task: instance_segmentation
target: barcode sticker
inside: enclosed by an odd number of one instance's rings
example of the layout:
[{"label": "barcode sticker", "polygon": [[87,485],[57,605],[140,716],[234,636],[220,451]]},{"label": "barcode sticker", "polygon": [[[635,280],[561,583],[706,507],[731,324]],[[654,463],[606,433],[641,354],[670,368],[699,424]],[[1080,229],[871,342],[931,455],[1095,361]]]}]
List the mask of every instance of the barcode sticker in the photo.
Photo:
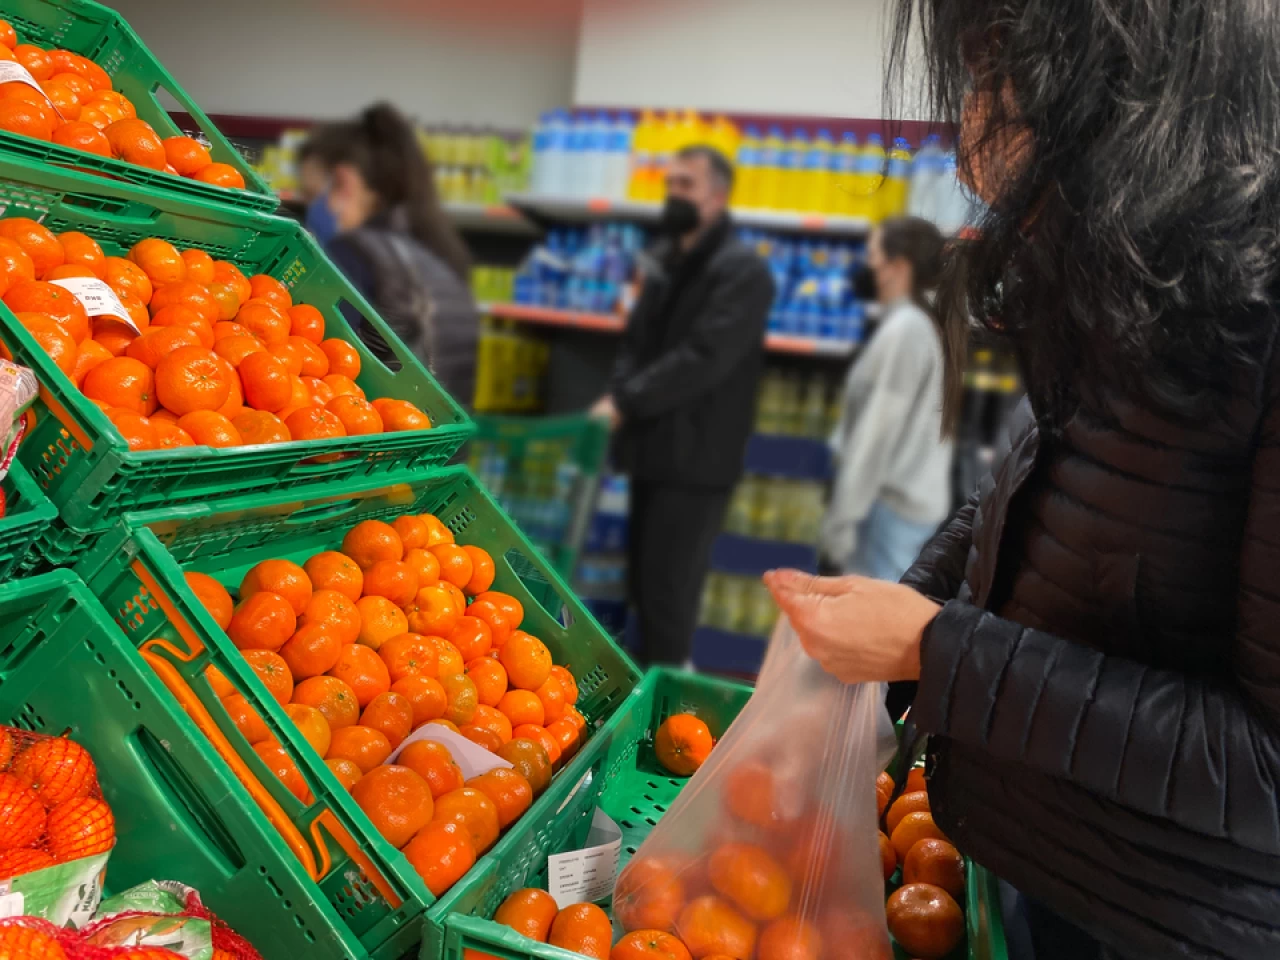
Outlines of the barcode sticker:
[{"label": "barcode sticker", "polygon": [[50,281],[72,293],[79,300],[90,317],[109,316],[119,319],[137,332],[141,332],[127,309],[112,288],[99,278],[73,277]]}]

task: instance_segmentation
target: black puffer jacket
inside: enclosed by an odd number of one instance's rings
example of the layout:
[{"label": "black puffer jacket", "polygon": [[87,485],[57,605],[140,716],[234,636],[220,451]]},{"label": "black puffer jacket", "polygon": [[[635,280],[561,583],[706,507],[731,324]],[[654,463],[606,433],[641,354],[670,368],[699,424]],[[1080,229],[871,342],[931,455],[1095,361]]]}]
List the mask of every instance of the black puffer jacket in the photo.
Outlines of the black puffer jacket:
[{"label": "black puffer jacket", "polygon": [[716,489],[731,488],[742,475],[744,455],[754,419],[755,397],[764,364],[764,343],[768,314],[774,298],[774,284],[767,265],[736,238],[731,220],[726,216],[704,234],[692,250],[682,256],[670,241],[659,242],[620,346],[612,383],[613,397],[622,417],[622,455],[634,481]]},{"label": "black puffer jacket", "polygon": [[1280,362],[1273,343],[1258,371],[1243,378],[1228,416],[1180,426],[1124,402],[1089,401],[1060,431],[1051,430],[1023,405],[1005,459],[911,569],[903,581],[946,605],[924,636],[913,720],[931,737],[929,793],[936,818],[961,849],[1027,894],[1040,900],[1128,958],[1280,959]]}]

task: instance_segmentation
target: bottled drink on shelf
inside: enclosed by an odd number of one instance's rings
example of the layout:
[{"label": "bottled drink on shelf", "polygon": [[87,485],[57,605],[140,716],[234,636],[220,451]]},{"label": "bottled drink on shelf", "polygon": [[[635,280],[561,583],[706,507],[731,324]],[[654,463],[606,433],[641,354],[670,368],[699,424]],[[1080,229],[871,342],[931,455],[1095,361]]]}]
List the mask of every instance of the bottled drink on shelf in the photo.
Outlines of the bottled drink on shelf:
[{"label": "bottled drink on shelf", "polygon": [[771,126],[764,140],[761,151],[760,170],[760,208],[775,210],[782,208],[784,192],[784,154],[787,149],[787,144],[780,127]]},{"label": "bottled drink on shelf", "polygon": [[903,138],[896,138],[888,155],[885,177],[878,195],[878,220],[901,215],[906,212],[912,156],[908,142]]},{"label": "bottled drink on shelf", "polygon": [[937,215],[939,181],[943,171],[944,154],[940,145],[940,137],[936,134],[931,134],[926,139],[913,160],[909,186],[907,211],[909,215],[933,221]]},{"label": "bottled drink on shelf", "polygon": [[582,146],[581,156],[579,160],[581,178],[576,192],[579,197],[605,197],[607,152],[611,130],[611,124],[606,114],[599,113],[592,116],[584,116],[579,121],[583,128],[581,140]]},{"label": "bottled drink on shelf", "polygon": [[969,190],[959,181],[955,152],[945,155],[937,193],[937,208],[934,219],[941,231],[945,233],[953,233],[971,222],[977,210],[977,206]]},{"label": "bottled drink on shelf", "polygon": [[705,132],[705,141],[718,150],[725,156],[731,160],[736,156],[741,137],[736,125],[726,117],[722,115],[717,115]]},{"label": "bottled drink on shelf", "polygon": [[733,201],[736,207],[751,209],[761,207],[761,158],[763,143],[757,128],[748,125],[739,144],[736,156],[736,184]]},{"label": "bottled drink on shelf", "polygon": [[567,111],[557,110],[547,115],[540,131],[541,149],[535,159],[535,190],[540,193],[554,195],[567,193],[570,174],[569,165],[569,151],[571,122]]},{"label": "bottled drink on shelf", "polygon": [[880,135],[873,133],[868,136],[862,148],[859,152],[853,180],[853,191],[851,215],[873,221],[877,220],[877,194],[883,184],[886,161],[886,155]]},{"label": "bottled drink on shelf", "polygon": [[830,130],[821,129],[810,147],[805,164],[805,191],[801,209],[811,212],[820,213],[829,212],[828,199],[832,194],[832,184],[833,174],[832,159],[835,154],[835,146]]},{"label": "bottled drink on shelf", "polygon": [[803,130],[796,128],[790,137],[782,154],[783,160],[782,184],[780,201],[777,208],[783,210],[798,211],[803,209],[807,191],[807,161],[809,153],[809,141]]},{"label": "bottled drink on shelf", "polygon": [[641,201],[648,198],[657,155],[658,121],[653,111],[647,109],[642,112],[634,132],[630,171],[626,195],[630,200]]},{"label": "bottled drink on shelf", "polygon": [[634,124],[629,114],[619,113],[608,128],[605,154],[603,195],[611,199],[625,199],[629,193],[629,181],[631,173],[631,160],[634,131]]},{"label": "bottled drink on shelf", "polygon": [[847,132],[842,135],[841,141],[835,152],[833,161],[834,173],[832,184],[832,195],[828,202],[828,209],[837,214],[847,216],[853,215],[856,206],[855,197],[855,184],[860,154],[857,138],[853,132]]}]

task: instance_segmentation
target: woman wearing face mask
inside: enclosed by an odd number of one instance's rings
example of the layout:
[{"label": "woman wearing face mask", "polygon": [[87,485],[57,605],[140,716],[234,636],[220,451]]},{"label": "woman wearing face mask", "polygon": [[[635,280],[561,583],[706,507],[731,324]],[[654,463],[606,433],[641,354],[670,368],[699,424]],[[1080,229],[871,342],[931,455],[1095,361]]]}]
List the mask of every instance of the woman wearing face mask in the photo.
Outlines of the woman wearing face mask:
[{"label": "woman wearing face mask", "polygon": [[935,226],[916,217],[886,220],[870,236],[856,284],[860,298],[880,303],[883,319],[866,349],[852,366],[845,385],[841,419],[831,439],[837,470],[820,543],[825,560],[845,572],[897,581],[946,516],[951,504],[950,480],[953,450],[943,425],[943,385],[946,366],[963,361],[962,343],[943,344],[945,334],[927,299],[940,274],[943,241]]},{"label": "woman wearing face mask", "polygon": [[1280,76],[1280,5],[1243,0],[1189,3],[1178,0],[899,0],[898,63],[911,27],[921,27],[940,116],[960,121],[960,167],[989,210],[940,286],[940,307],[948,324],[974,317],[1018,351],[1029,398],[991,475],[924,551],[900,584],[773,573],[768,582],[811,653],[841,680],[918,682],[910,718],[929,738],[927,776],[934,816],[958,847],[1021,891],[1037,958],[1221,958],[1280,958],[1280,329],[1275,294],[1280,265],[1280,117],[1273,78]]},{"label": "woman wearing face mask", "polygon": [[[388,103],[367,108],[357,119],[320,128],[301,149],[299,160],[304,190],[311,193],[306,222],[329,253],[407,347],[430,368],[447,391],[466,407],[473,401],[479,317],[467,283],[470,263],[466,247],[439,204],[431,168],[412,126]],[[352,307],[343,310],[373,354],[395,369],[396,362],[389,347]]]}]

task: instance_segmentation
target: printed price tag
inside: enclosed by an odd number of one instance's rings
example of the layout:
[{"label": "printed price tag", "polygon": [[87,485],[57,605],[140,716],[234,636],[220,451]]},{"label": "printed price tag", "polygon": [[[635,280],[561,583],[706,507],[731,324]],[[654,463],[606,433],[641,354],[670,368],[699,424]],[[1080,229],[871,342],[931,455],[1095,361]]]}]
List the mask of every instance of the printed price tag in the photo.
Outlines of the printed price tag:
[{"label": "printed price tag", "polygon": [[0,920],[25,915],[25,898],[23,892],[16,891],[0,897]]},{"label": "printed price tag", "polygon": [[405,739],[389,757],[387,763],[394,763],[402,751],[411,743],[421,740],[430,740],[446,746],[461,769],[465,781],[494,769],[511,768],[511,763],[495,755],[477,744],[439,724],[427,723]]},{"label": "printed price tag", "polygon": [[55,280],[51,282],[71,292],[81,303],[90,317],[109,316],[121,320],[137,332],[141,332],[127,309],[113,290],[103,281],[96,278],[74,277]]},{"label": "printed price tag", "polygon": [[48,96],[38,82],[22,64],[15,61],[0,61],[0,83],[16,82],[23,83],[40,92],[44,99],[48,102],[60,119],[64,119],[60,111]]},{"label": "printed price tag", "polygon": [[39,91],[45,96],[43,89],[26,68],[22,64],[15,61],[0,61],[0,83],[17,82],[26,84]]},{"label": "printed price tag", "polygon": [[548,889],[561,909],[576,903],[601,901],[611,896],[617,872],[622,838],[621,830],[613,820],[597,808],[583,849],[548,856]]}]

